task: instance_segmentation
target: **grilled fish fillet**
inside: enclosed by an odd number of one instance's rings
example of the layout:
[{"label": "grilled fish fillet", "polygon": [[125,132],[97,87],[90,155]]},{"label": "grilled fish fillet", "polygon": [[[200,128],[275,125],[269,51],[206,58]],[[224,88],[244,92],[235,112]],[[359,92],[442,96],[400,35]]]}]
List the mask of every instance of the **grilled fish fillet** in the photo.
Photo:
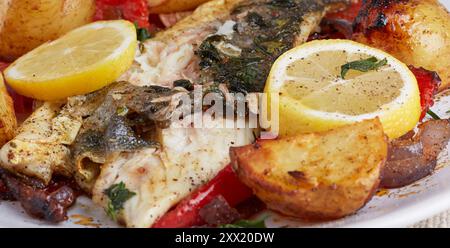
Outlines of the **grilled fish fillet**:
[{"label": "grilled fish fillet", "polygon": [[[316,31],[322,18],[327,12],[337,10],[350,1],[344,0],[301,0],[285,1],[277,0],[273,1],[267,0],[215,0],[206,3],[198,8],[192,15],[182,20],[169,30],[159,33],[156,37],[145,42],[137,53],[134,66],[119,79],[138,85],[158,85],[172,87],[174,80],[185,79],[198,83],[201,79],[201,69],[199,65],[201,59],[198,55],[199,48],[208,36],[219,35],[240,37],[247,33],[247,39],[254,39],[266,35],[274,36],[276,34],[252,33],[246,28],[248,15],[256,13],[266,19],[266,26],[270,23],[281,23],[285,25],[280,27],[279,33],[295,28],[294,41],[280,40],[275,41],[285,43],[285,47],[280,52],[285,51],[296,45],[306,42],[310,34]],[[274,8],[271,3],[280,9],[280,17],[264,16],[265,12],[260,9],[270,10]],[[241,32],[236,31],[238,23],[243,23]],[[293,8],[286,3],[289,2],[294,3],[297,7]],[[265,69],[267,74],[271,64],[269,62]],[[252,50],[256,50],[256,47],[248,47]],[[245,43],[256,43],[250,40]],[[288,10],[293,9],[289,16]],[[270,62],[276,60],[275,56]],[[272,29],[271,25],[266,29]],[[269,5],[268,7],[260,7]],[[266,43],[274,43],[270,41]]]}]

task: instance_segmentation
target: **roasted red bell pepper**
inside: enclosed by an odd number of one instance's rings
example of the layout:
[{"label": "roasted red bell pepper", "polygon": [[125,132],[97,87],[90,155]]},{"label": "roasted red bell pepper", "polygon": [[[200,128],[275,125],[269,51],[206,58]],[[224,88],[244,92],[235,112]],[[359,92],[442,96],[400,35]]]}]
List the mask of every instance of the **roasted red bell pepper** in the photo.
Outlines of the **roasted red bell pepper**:
[{"label": "roasted red bell pepper", "polygon": [[224,169],[213,179],[211,181],[194,192],[187,198],[183,200],[173,209],[160,218],[152,227],[155,228],[180,228],[204,225],[205,223],[200,216],[200,210],[218,196],[222,196],[232,208],[252,197],[252,191],[240,181],[230,165]]},{"label": "roasted red bell pepper", "polygon": [[427,112],[434,104],[434,97],[438,92],[441,84],[441,80],[437,73],[432,71],[427,70],[423,68],[416,68],[412,66],[409,66],[410,70],[412,71],[416,78],[418,82],[420,92],[421,100],[421,105],[422,109],[421,120],[424,118]]},{"label": "roasted red bell pepper", "polygon": [[125,19],[135,23],[141,28],[149,28],[149,13],[148,9],[147,0],[96,0],[96,9],[95,20]]}]

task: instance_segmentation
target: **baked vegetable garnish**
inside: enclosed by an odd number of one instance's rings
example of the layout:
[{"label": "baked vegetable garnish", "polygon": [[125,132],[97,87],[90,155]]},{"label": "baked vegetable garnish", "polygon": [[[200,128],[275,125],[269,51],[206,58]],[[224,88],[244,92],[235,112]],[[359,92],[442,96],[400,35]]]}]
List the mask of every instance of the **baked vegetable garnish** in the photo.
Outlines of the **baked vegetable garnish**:
[{"label": "baked vegetable garnish", "polygon": [[340,218],[353,213],[362,207],[370,200],[380,181],[380,174],[387,157],[388,143],[381,124],[378,118],[349,125],[328,132],[306,134],[272,140],[259,140],[254,144],[237,148],[231,148],[232,163],[240,179],[253,190],[257,197],[267,204],[268,208],[286,215],[311,220],[324,220]]}]

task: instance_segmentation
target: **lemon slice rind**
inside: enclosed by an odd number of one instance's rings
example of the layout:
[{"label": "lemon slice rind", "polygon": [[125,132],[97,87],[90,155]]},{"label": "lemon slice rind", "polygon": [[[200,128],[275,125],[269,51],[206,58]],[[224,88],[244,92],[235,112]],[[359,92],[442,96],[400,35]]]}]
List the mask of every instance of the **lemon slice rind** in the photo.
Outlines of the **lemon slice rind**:
[{"label": "lemon slice rind", "polygon": [[[135,28],[133,24],[122,20],[116,21],[101,21],[89,24],[76,29],[70,32],[56,40],[44,44],[18,59],[5,70],[5,78],[9,85],[18,93],[26,96],[40,100],[59,100],[64,99],[70,96],[89,93],[99,89],[114,81],[130,67],[133,61],[137,45]],[[51,54],[54,47],[63,47],[67,39],[71,39],[75,33],[79,35],[87,31],[97,30],[107,28],[118,31],[116,39],[120,37],[120,45],[116,47],[112,53],[84,66],[76,68],[69,72],[59,74],[53,73],[49,76],[39,70],[36,75],[32,74],[27,66],[29,64],[39,63],[39,60],[52,58],[39,58],[42,53],[45,55]],[[69,51],[72,48],[68,47],[63,51],[54,51],[55,56],[66,56],[65,51]],[[48,68],[40,68],[40,70],[52,70]],[[69,64],[71,60],[66,60]],[[35,68],[39,68],[38,64]]]}]

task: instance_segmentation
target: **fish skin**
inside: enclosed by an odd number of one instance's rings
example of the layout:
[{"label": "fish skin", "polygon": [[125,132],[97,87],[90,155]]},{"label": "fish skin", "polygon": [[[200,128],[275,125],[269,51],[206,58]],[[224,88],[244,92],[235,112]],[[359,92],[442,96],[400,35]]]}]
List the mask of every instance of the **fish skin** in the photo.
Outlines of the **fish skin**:
[{"label": "fish skin", "polygon": [[45,183],[49,183],[54,172],[60,174],[69,176],[74,172],[69,160],[70,150],[66,145],[70,144],[75,138],[78,130],[81,125],[81,119],[73,118],[70,116],[62,116],[58,115],[61,105],[60,103],[46,103],[31,115],[22,125],[18,131],[18,135],[11,141],[4,145],[0,151],[0,160],[2,167],[15,174],[22,174],[40,179]]}]

